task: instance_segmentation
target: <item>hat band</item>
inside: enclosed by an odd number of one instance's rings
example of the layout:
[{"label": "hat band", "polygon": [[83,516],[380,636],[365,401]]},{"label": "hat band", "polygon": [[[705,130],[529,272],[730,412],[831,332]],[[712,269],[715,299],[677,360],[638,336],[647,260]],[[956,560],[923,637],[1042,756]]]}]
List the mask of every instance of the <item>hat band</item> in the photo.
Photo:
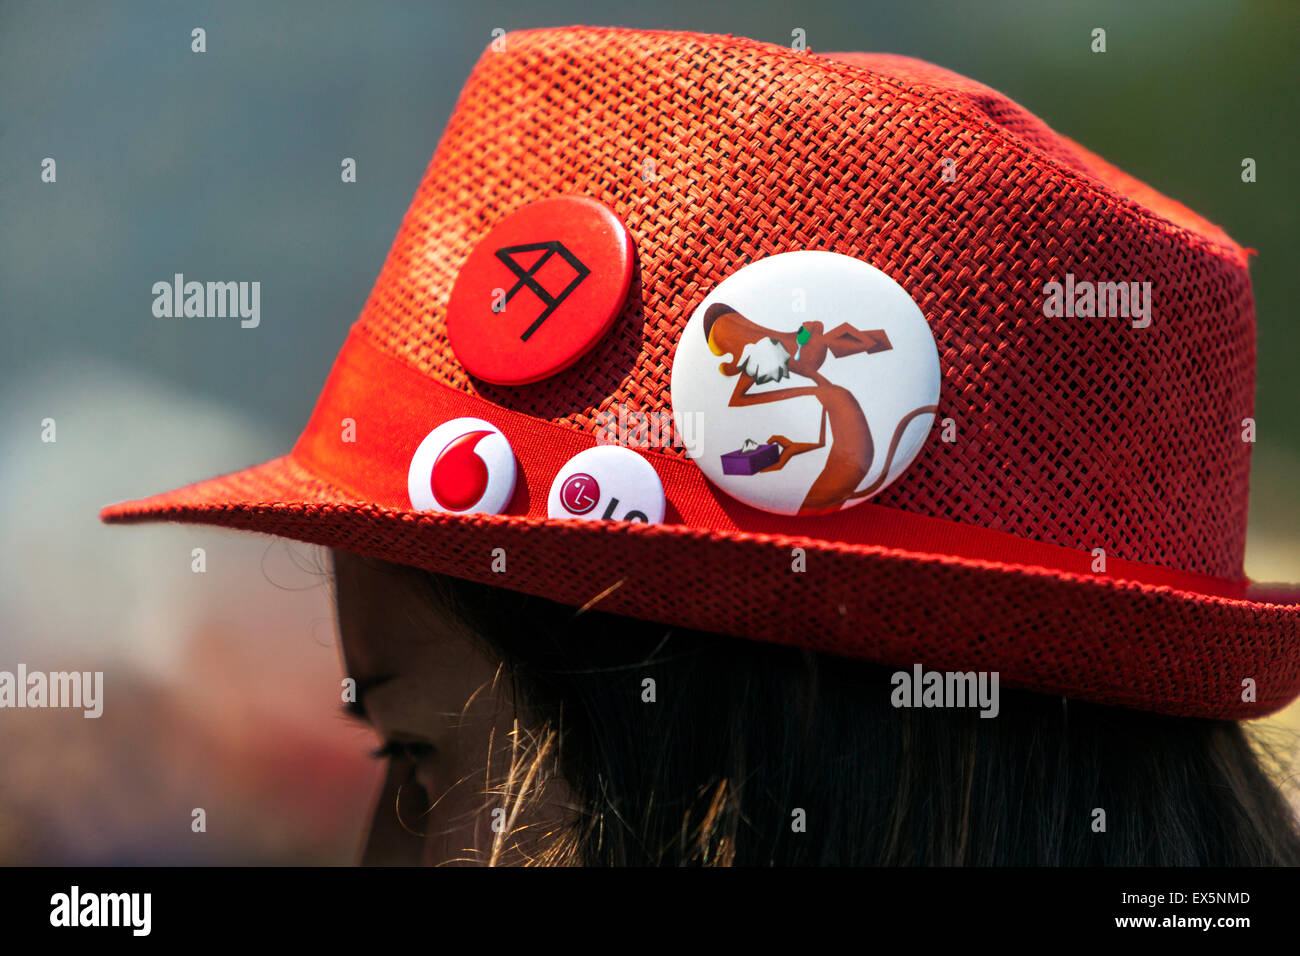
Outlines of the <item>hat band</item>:
[{"label": "hat band", "polygon": [[[591,434],[497,406],[473,394],[446,386],[376,347],[355,327],[334,365],[307,426],[291,454],[303,466],[343,490],[382,507],[412,511],[407,482],[410,458],[431,429],[455,417],[477,417],[497,426],[509,441],[520,466],[515,492],[502,515],[546,519],[548,491],[555,476],[571,457],[601,443]],[[784,516],[763,512],[724,498],[710,486],[695,464],[648,449],[637,448],[658,472],[668,501],[665,521],[707,531],[804,538],[1008,565],[1037,567],[1087,578],[1120,580],[1231,599],[1246,599],[1249,582],[1175,570],[1106,555],[1104,572],[1093,572],[1093,552],[1032,540],[999,531],[869,503],[824,516]]]}]

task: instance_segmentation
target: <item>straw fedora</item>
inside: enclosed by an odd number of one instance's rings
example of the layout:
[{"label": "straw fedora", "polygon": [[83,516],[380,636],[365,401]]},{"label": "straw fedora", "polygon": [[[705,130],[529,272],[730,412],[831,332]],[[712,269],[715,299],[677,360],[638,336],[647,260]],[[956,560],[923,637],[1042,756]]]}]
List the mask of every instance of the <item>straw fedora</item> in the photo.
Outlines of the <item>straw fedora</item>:
[{"label": "straw fedora", "polygon": [[[1300,694],[1300,590],[1248,582],[1243,572],[1255,363],[1254,310],[1245,251],[1218,228],[1083,149],[992,89],[926,63],[889,55],[811,53],[728,36],[596,28],[513,32],[484,54],[468,80],[369,298],[346,340],[305,430],[288,455],[238,472],[103,510],[105,522],[182,521],[273,533],[625,615],[897,665],[999,671],[1003,685],[1177,715],[1240,719],[1268,714]],[[663,515],[601,503],[611,484],[659,504]],[[715,433],[705,452],[691,446],[693,419]],[[772,389],[794,389],[793,401],[746,404]]]}]

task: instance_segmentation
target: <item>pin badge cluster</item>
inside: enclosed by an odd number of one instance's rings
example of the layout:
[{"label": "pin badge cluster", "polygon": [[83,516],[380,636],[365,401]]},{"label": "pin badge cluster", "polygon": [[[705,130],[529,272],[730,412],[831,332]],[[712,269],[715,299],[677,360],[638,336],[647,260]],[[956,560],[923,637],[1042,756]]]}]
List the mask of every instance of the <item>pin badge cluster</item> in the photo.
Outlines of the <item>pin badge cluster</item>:
[{"label": "pin badge cluster", "polygon": [[[580,359],[608,331],[627,299],[635,255],[629,231],[612,209],[590,198],[569,196],[530,203],[498,222],[476,245],[459,272],[449,300],[445,326],[453,352],[469,374],[499,385],[527,385],[559,373]],[[412,458],[408,475],[408,492],[413,508],[454,513],[501,513],[512,497],[517,467],[513,451],[501,430],[478,418],[459,418],[439,425],[424,439]],[[555,477],[547,503],[550,517],[661,523],[666,508],[663,487],[651,463],[630,449],[598,445],[571,458]]]},{"label": "pin badge cluster", "polygon": [[[861,259],[824,251],[795,251],[757,260],[728,275],[699,303],[680,336],[671,367],[670,396],[677,431],[694,436],[686,452],[716,488],[746,505],[781,515],[823,515],[864,503],[896,481],[919,455],[937,414],[940,384],[938,353],[928,322],[915,302],[895,279]],[[559,197],[529,204],[502,220],[478,243],[460,272],[450,297],[446,325],[452,349],[470,375],[497,385],[527,385],[559,373],[580,359],[606,333],[625,302],[633,269],[633,244],[626,228],[609,207],[585,197]],[[408,482],[412,505],[423,511],[502,513],[513,493],[517,465],[509,443],[499,429],[478,418],[450,420],[429,433],[412,458]],[[626,447],[600,445],[575,455],[554,475],[546,510],[551,518],[662,522],[667,504],[658,472],[644,456]]]}]

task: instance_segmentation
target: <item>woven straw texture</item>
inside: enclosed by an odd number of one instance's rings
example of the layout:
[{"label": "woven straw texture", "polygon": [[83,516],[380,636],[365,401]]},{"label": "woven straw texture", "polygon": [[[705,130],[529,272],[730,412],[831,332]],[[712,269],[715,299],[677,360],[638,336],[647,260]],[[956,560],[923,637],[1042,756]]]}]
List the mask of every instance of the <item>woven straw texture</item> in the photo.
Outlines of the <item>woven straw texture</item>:
[{"label": "woven straw texture", "polygon": [[[595,601],[600,610],[884,663],[944,670],[998,670],[1002,685],[1182,716],[1240,719],[1264,716],[1287,704],[1300,689],[1299,591],[1284,595],[1292,606],[1257,604],[1044,570],[776,535],[727,536],[678,526],[407,513],[374,506],[327,487],[288,456],[184,492],[185,503],[147,501],[118,508],[113,520],[198,521],[293,538],[532,593],[577,607]],[[1244,703],[1240,697],[1243,674],[1259,681],[1258,700]],[[808,573],[791,574],[790,555],[795,546],[806,550]],[[500,547],[508,556],[508,574],[493,573],[491,552]]]},{"label": "woven straw texture", "polygon": [[[503,52],[487,51],[471,77],[359,321],[374,342],[432,377],[510,408],[594,431],[597,410],[619,404],[638,411],[669,412],[668,375],[676,339],[699,299],[730,273],[757,258],[798,249],[826,249],[862,258],[888,273],[910,293],[930,320],[944,369],[940,416],[954,419],[958,442],[930,442],[902,478],[875,499],[878,503],[1152,564],[1232,578],[1242,575],[1249,459],[1240,424],[1253,411],[1254,310],[1243,251],[1217,229],[1076,146],[994,91],[937,68],[892,56],[846,55],[835,59],[735,38],[593,29],[510,34]],[[578,367],[522,391],[471,380],[450,355],[442,319],[455,276],[474,245],[502,216],[536,199],[569,193],[595,197],[619,212],[637,241],[640,273],[616,327]],[[1136,330],[1123,318],[1044,318],[1042,287],[1071,273],[1079,280],[1152,282],[1154,321]],[[945,160],[953,161],[954,181],[942,180]]]},{"label": "woven straw texture", "polygon": [[[695,305],[720,280],[756,258],[799,249],[825,249],[865,259],[899,281],[928,317],[943,373],[939,419],[952,419],[957,441],[930,440],[908,471],[873,502],[1065,547],[1234,580],[1242,577],[1250,446],[1241,440],[1241,420],[1253,414],[1254,316],[1245,252],[1216,227],[1103,162],[991,89],[926,64],[893,56],[809,54],[731,37],[567,27],[507,35],[503,52],[487,51],[470,77],[353,334],[443,386],[580,431],[595,432],[600,409],[669,413],[669,372],[677,338]],[[421,514],[378,506],[290,456],[229,476],[104,511],[107,521],[186,520],[257,530],[363,553],[582,605],[598,594],[602,610],[884,662],[944,669],[999,669],[1004,684],[1175,714],[1234,718],[1264,716],[1300,693],[1300,610],[1297,595],[1240,600],[1026,566],[784,535],[515,517]],[[609,334],[575,368],[525,388],[496,387],[468,378],[449,349],[442,320],[452,285],[471,249],[503,216],[532,201],[570,193],[606,202],[631,229],[639,263],[626,307]],[[1080,281],[1151,282],[1154,321],[1144,330],[1121,318],[1044,318],[1042,287],[1071,273]],[[509,553],[509,574],[494,575],[486,555],[499,546]],[[791,548],[807,550],[808,573],[791,574]],[[1244,676],[1259,681],[1259,701],[1240,700]]]}]

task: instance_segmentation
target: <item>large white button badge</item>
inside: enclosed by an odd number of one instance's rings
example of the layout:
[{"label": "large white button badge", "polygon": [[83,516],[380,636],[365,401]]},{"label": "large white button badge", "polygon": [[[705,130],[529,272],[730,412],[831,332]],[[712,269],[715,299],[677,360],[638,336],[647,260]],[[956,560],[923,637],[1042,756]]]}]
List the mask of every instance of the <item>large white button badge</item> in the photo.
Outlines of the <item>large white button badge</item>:
[{"label": "large white button badge", "polygon": [[665,496],[661,482],[653,466],[637,452],[623,446],[601,445],[583,451],[569,459],[553,480],[548,499],[548,515],[552,518],[577,518],[591,520],[620,520],[661,523],[665,513]]},{"label": "large white button badge", "polygon": [[511,446],[499,429],[482,419],[466,417],[450,420],[432,430],[422,441],[413,455],[408,472],[408,494],[415,509],[459,513],[478,512],[497,515],[504,510],[515,490],[516,464]]},{"label": "large white button badge", "polygon": [[698,306],[681,335],[673,361],[670,387],[675,426],[689,454],[712,482],[739,501],[770,512],[789,515],[827,514],[865,501],[898,478],[918,454],[933,424],[940,390],[940,370],[936,345],[925,317],[910,296],[891,277],[859,259],[824,251],[800,251],[776,255],[747,265],[720,282]]}]

